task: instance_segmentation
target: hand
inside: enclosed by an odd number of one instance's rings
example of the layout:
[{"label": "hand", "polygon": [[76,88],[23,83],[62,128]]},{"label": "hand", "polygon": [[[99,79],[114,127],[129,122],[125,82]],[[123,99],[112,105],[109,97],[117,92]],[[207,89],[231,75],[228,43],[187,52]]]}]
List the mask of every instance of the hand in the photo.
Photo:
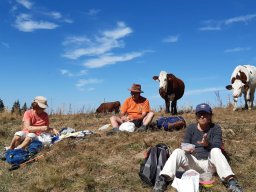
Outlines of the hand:
[{"label": "hand", "polygon": [[193,148],[189,148],[187,149],[183,149],[185,152],[189,153],[193,153],[195,149]]},{"label": "hand", "polygon": [[197,142],[197,143],[202,145],[206,147],[209,145],[208,138],[207,139],[207,134],[206,132],[203,136],[202,140]]},{"label": "hand", "polygon": [[58,134],[59,136],[59,131],[53,128],[52,133],[53,131],[53,134],[57,136]]},{"label": "hand", "polygon": [[133,117],[127,116],[127,121],[131,121],[130,122],[134,120]]}]

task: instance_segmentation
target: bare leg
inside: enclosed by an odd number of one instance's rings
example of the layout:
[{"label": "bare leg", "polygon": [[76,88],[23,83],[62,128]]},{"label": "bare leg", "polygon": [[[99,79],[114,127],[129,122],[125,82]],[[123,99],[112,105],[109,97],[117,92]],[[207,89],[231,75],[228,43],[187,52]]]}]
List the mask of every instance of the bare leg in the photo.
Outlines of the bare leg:
[{"label": "bare leg", "polygon": [[12,140],[9,148],[12,149],[13,149],[19,145],[22,141],[21,137],[17,135],[14,135],[13,139]]},{"label": "bare leg", "polygon": [[122,121],[121,118],[116,116],[112,116],[110,119],[111,124],[113,128],[118,128],[121,123],[122,125]]},{"label": "bare leg", "polygon": [[24,140],[18,147],[19,148],[25,149],[32,141],[32,138],[28,137],[27,136]]},{"label": "bare leg", "polygon": [[154,112],[149,112],[143,120],[143,125],[147,126],[152,120],[154,116]]}]

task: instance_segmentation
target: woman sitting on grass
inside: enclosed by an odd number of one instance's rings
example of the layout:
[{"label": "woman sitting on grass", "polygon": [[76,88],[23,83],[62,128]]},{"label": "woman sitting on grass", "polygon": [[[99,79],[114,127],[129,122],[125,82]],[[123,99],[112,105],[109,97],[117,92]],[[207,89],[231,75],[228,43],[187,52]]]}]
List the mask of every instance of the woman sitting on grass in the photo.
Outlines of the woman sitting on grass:
[{"label": "woman sitting on grass", "polygon": [[16,149],[21,148],[25,149],[32,141],[32,140],[37,139],[43,133],[48,133],[54,135],[58,135],[59,133],[56,129],[52,128],[49,127],[49,119],[48,115],[44,110],[48,107],[46,98],[42,96],[38,96],[36,97],[35,97],[31,105],[31,109],[25,112],[23,118],[22,122],[23,120],[22,130],[15,133],[15,134],[9,147],[6,147],[6,150],[11,149]]}]

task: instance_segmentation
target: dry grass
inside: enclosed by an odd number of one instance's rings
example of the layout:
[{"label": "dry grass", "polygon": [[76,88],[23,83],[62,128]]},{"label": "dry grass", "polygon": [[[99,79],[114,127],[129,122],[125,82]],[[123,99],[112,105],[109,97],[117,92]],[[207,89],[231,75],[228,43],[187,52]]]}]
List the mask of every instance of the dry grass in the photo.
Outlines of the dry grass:
[{"label": "dry grass", "polygon": [[[50,116],[52,127],[59,129],[63,127],[71,127],[77,130],[92,130],[98,133],[81,139],[66,139],[47,149],[42,152],[51,151],[46,157],[39,161],[14,171],[8,171],[10,165],[4,162],[0,161],[0,191],[6,192],[11,191],[28,191],[75,192],[85,191],[92,192],[104,191],[107,192],[138,192],[151,191],[153,189],[142,184],[138,176],[139,164],[143,157],[143,153],[149,146],[162,142],[166,143],[173,148],[179,147],[181,141],[185,130],[170,132],[160,131],[140,133],[127,133],[123,132],[110,137],[105,135],[105,131],[99,131],[98,128],[105,124],[109,123],[109,118],[111,114],[97,116],[94,114],[80,114],[78,115],[54,115]],[[216,108],[214,111],[214,120],[222,126],[226,150],[231,154],[231,165],[245,191],[251,192],[256,191],[256,163],[255,165],[256,151],[255,147],[256,125],[255,120],[256,114],[256,110],[250,111],[241,111],[233,112],[231,108]],[[21,117],[17,117],[4,114],[0,114],[0,146],[8,145],[14,132],[20,129]],[[222,192],[227,190],[216,176],[216,182],[211,191]],[[194,113],[184,113],[183,116],[188,124],[194,121]],[[175,190],[169,187],[167,192],[174,192]],[[157,113],[155,119],[162,114]]]}]

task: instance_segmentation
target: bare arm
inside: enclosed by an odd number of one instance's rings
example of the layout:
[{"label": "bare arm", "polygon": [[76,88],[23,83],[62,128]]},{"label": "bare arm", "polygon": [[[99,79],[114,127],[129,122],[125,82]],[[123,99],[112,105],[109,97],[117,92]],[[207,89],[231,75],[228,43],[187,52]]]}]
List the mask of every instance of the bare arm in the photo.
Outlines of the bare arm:
[{"label": "bare arm", "polygon": [[30,121],[24,121],[23,124],[23,128],[27,129],[29,132],[33,133],[39,131],[48,131],[46,130],[50,127],[46,126],[31,126]]}]

